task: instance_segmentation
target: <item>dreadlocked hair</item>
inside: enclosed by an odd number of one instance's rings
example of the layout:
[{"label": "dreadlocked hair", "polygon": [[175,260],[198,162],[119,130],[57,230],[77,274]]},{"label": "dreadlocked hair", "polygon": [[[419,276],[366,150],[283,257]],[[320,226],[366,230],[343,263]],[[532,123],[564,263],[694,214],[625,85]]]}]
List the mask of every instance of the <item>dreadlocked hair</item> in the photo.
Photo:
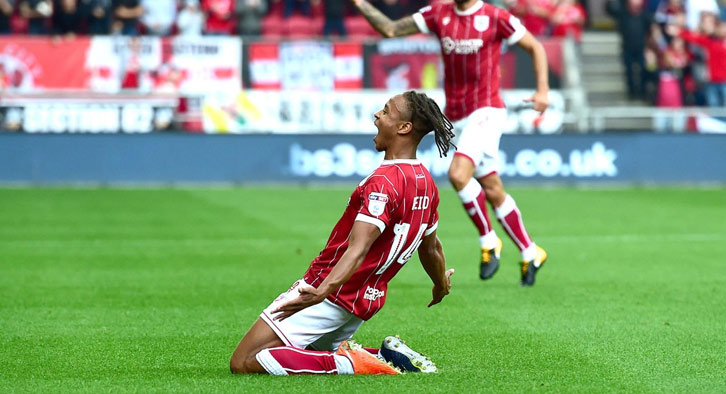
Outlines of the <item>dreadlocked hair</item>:
[{"label": "dreadlocked hair", "polygon": [[441,111],[436,102],[424,93],[418,93],[414,91],[407,91],[403,95],[407,102],[413,128],[423,136],[433,130],[436,144],[439,151],[440,157],[446,156],[451,147],[457,148],[451,141],[454,136],[452,123]]}]

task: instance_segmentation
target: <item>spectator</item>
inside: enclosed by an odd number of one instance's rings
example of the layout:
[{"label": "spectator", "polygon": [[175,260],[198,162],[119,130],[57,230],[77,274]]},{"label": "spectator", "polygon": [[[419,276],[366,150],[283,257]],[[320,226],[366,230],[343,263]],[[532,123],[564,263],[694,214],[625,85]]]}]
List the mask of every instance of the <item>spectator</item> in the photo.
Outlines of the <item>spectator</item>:
[{"label": "spectator", "polygon": [[550,17],[556,8],[553,0],[507,0],[506,6],[510,9],[511,13],[520,18],[522,23],[529,32],[536,36],[540,36],[548,34]]},{"label": "spectator", "polygon": [[651,18],[644,8],[644,0],[609,0],[607,4],[607,12],[616,19],[622,42],[622,59],[625,67],[628,96],[632,99],[644,99],[644,76],[645,60],[644,56],[645,44],[645,38],[649,31]]},{"label": "spectator", "polygon": [[658,87],[659,81],[659,76],[662,60],[662,56],[668,44],[665,38],[664,32],[658,24],[653,23],[650,30],[650,34],[647,38],[644,54],[644,85],[645,97],[651,97],[657,100]]},{"label": "spectator", "polygon": [[206,15],[206,19],[205,30],[206,34],[215,35],[228,35],[233,34],[235,26],[234,14],[235,8],[235,0],[202,0],[202,9]]},{"label": "spectator", "polygon": [[263,17],[267,12],[267,2],[264,0],[237,0],[236,5],[236,10],[239,17],[239,33],[242,35],[259,35],[261,32],[261,21]]},{"label": "spectator", "polygon": [[[370,3],[375,6],[381,12],[392,20],[396,20],[411,14],[418,10],[412,10],[404,4],[403,4],[401,0],[377,0]],[[326,1],[326,8],[328,3],[332,1]]]},{"label": "spectator", "polygon": [[656,11],[654,16],[654,20],[658,23],[662,25],[670,24],[679,23],[679,18],[685,14],[685,9],[682,0],[663,0],[659,5]]},{"label": "spectator", "polygon": [[169,35],[172,31],[177,13],[177,4],[176,0],[141,0],[141,5],[144,9],[144,13],[140,19],[146,29],[147,34],[160,36]]},{"label": "spectator", "polygon": [[13,13],[14,0],[0,0],[0,35],[11,34],[11,29],[10,20]]},{"label": "spectator", "polygon": [[658,106],[663,107],[682,107],[684,100],[684,90],[685,92],[684,80],[685,72],[689,62],[689,56],[684,42],[681,38],[676,36],[671,40],[669,45],[665,48],[662,58],[662,65],[659,77],[658,100]]},{"label": "spectator", "polygon": [[139,20],[144,13],[144,9],[141,5],[139,0],[113,0],[113,9],[115,18],[118,24],[121,24],[116,29],[120,28],[121,35],[137,36],[139,33],[139,28],[138,26]]},{"label": "spectator", "polygon": [[577,43],[581,42],[581,38],[586,20],[585,11],[583,7],[574,0],[560,0],[551,18],[552,28],[552,37],[561,37],[572,36]]},{"label": "spectator", "polygon": [[648,13],[652,15],[654,15],[656,12],[658,8],[663,2],[668,0],[646,0],[646,4],[647,4],[646,8]]},{"label": "spectator", "polygon": [[709,107],[717,107],[726,106],[726,22],[719,22],[711,35],[692,32],[688,30],[676,31],[685,41],[700,46],[706,53],[709,77],[706,89],[706,101]]},{"label": "spectator", "polygon": [[179,34],[187,36],[197,36],[201,35],[204,25],[204,15],[200,8],[198,0],[185,0],[184,5],[178,16],[177,23]]},{"label": "spectator", "polygon": [[323,29],[323,36],[329,36],[334,32],[343,38],[347,34],[344,22],[345,6],[346,2],[337,0],[324,0],[324,11],[325,21]]},{"label": "spectator", "polygon": [[[301,14],[307,16],[311,16],[312,14],[310,0],[284,0],[284,11],[283,16],[288,19],[297,10]],[[339,0],[342,2],[343,0]]]},{"label": "spectator", "polygon": [[82,5],[88,22],[88,33],[91,35],[106,35],[110,33],[111,27],[112,4],[112,0],[81,0]]},{"label": "spectator", "polygon": [[54,12],[52,18],[54,34],[58,35],[73,36],[79,32],[81,16],[77,1],[78,0],[55,0],[54,5]]},{"label": "spectator", "polygon": [[31,35],[41,35],[48,34],[47,22],[53,13],[53,3],[49,0],[22,0],[20,3],[20,15],[28,20],[28,33]]},{"label": "spectator", "polygon": [[700,23],[702,13],[707,12],[719,15],[719,7],[715,0],[686,0],[685,6],[687,18],[687,29],[694,32],[698,27]]}]

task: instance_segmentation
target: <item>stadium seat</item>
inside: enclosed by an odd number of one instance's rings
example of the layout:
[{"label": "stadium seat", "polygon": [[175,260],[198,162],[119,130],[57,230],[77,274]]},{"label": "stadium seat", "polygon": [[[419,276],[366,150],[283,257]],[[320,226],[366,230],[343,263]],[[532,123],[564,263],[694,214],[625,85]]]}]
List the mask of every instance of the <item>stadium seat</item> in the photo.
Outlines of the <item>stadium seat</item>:
[{"label": "stadium seat", "polygon": [[312,17],[316,19],[319,18],[324,18],[325,8],[324,2],[322,1],[313,1],[315,2],[311,2],[311,9]]},{"label": "stadium seat", "polygon": [[274,16],[280,18],[284,17],[283,16],[284,6],[283,1],[279,0],[273,0],[268,2],[269,4],[269,9],[267,14],[268,18],[270,16]]},{"label": "stadium seat", "polygon": [[363,16],[358,15],[354,16],[350,16],[346,17],[344,21],[345,27],[349,36],[355,38],[359,38],[380,37],[380,35],[369,23]]},{"label": "stadium seat", "polygon": [[21,17],[18,13],[11,15],[10,22],[11,30],[13,34],[27,34],[28,30],[28,19]]},{"label": "stadium seat", "polygon": [[321,19],[315,19],[308,17],[297,15],[293,15],[285,20],[285,31],[287,36],[291,38],[307,38],[320,36],[322,32],[322,24],[320,23]]},{"label": "stadium seat", "polygon": [[283,19],[279,16],[275,14],[270,14],[263,18],[261,26],[261,32],[264,37],[273,37],[277,38],[285,36],[285,24]]}]

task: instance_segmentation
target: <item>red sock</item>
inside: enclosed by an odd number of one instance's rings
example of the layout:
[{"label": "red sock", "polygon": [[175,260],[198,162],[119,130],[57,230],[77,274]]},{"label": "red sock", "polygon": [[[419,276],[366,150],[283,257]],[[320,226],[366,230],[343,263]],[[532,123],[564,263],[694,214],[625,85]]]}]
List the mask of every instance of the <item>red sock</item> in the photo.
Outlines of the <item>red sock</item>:
[{"label": "red sock", "polygon": [[338,369],[335,360],[334,353],[330,352],[320,351],[303,350],[287,346],[271,348],[262,350],[255,356],[265,370],[272,375],[320,374],[338,374]]},{"label": "red sock", "polygon": [[488,214],[486,204],[486,199],[484,191],[476,180],[472,178],[470,181],[458,194],[467,213],[479,232],[479,236],[483,236],[491,231],[492,227]]},{"label": "red sock", "polygon": [[365,350],[370,353],[376,356],[379,354],[380,350],[379,348],[374,348],[364,347]]},{"label": "red sock", "polygon": [[511,196],[507,195],[503,204],[495,209],[498,219],[504,229],[520,250],[523,251],[533,244],[525,228],[522,220],[521,213],[517,207],[515,202]]}]

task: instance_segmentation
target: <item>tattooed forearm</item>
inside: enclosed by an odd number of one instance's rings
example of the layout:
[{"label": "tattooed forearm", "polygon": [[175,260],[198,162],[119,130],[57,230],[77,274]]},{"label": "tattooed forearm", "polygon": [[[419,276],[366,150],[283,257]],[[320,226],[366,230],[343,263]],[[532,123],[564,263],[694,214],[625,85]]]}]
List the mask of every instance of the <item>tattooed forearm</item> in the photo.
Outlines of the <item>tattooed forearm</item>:
[{"label": "tattooed forearm", "polygon": [[363,1],[357,5],[357,7],[361,13],[377,31],[386,37],[393,37],[393,22],[376,8],[366,1]]},{"label": "tattooed forearm", "polygon": [[388,38],[413,34],[419,32],[414,20],[411,16],[407,16],[395,21],[393,21],[365,0],[360,1],[354,1],[354,3],[360,12],[379,33]]},{"label": "tattooed forearm", "polygon": [[420,32],[415,22],[413,17],[409,15],[398,20],[394,22],[394,36],[403,36],[418,33]]}]

